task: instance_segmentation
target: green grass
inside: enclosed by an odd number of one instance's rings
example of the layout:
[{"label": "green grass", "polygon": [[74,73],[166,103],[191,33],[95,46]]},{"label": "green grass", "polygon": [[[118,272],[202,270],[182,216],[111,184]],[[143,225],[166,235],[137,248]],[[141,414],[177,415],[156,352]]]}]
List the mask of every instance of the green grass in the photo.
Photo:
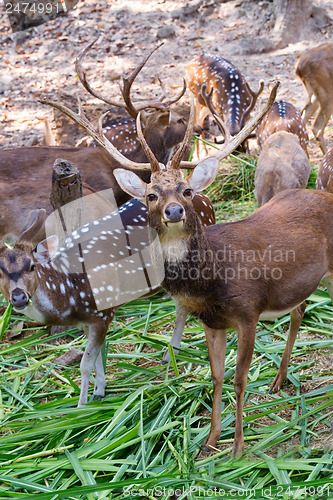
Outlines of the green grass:
[{"label": "green grass", "polygon": [[[55,365],[55,359],[72,347],[84,350],[86,339],[72,331],[70,341],[53,343],[48,328],[28,328],[13,341],[8,341],[8,333],[3,337],[0,359],[0,499],[34,498],[37,493],[39,499],[121,499],[125,498],[174,499],[172,492],[179,488],[179,499],[220,498],[287,499],[333,499],[333,443],[331,425],[333,418],[332,335],[332,306],[326,290],[319,289],[307,302],[307,309],[294,349],[288,372],[288,379],[279,395],[269,395],[268,390],[276,373],[286,342],[289,317],[285,316],[274,323],[259,323],[245,398],[244,427],[246,448],[242,459],[232,459],[230,453],[234,435],[235,413],[235,395],[233,386],[237,349],[236,334],[231,331],[228,336],[225,380],[223,390],[222,431],[217,454],[207,457],[200,455],[200,446],[208,433],[212,403],[212,384],[207,350],[201,325],[193,318],[188,321],[180,352],[170,365],[161,365],[162,355],[170,339],[175,312],[172,300],[159,297],[132,302],[119,310],[109,332],[103,353],[106,363],[107,386],[105,399],[101,402],[92,401],[84,408],[77,409],[80,379],[79,366],[67,367]],[[221,217],[230,220],[245,216],[256,208],[253,193],[241,188],[233,199],[224,200],[220,177],[209,191]],[[253,168],[252,160],[242,156],[232,160],[243,173],[231,173],[243,186],[249,186]],[[22,316],[13,311],[7,330],[19,329]],[[5,325],[10,311],[6,310],[1,324]],[[4,310],[8,304],[0,302]]]}]

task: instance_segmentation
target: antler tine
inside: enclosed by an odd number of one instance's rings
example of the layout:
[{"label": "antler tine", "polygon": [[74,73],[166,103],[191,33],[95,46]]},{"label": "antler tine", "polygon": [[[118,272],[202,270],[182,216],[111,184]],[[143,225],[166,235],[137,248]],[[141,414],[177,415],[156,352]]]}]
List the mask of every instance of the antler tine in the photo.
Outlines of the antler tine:
[{"label": "antler tine", "polygon": [[124,167],[134,170],[136,169],[145,170],[150,170],[150,163],[136,163],[128,159],[120,153],[104,135],[101,130],[96,130],[93,126],[83,114],[79,115],[64,105],[62,104],[51,101],[46,98],[37,100],[43,104],[46,104],[61,111],[79,125],[99,144],[104,148],[111,157]]},{"label": "antler tine", "polygon": [[194,121],[195,112],[194,107],[194,98],[192,93],[191,97],[190,108],[190,115],[187,128],[185,134],[183,141],[173,157],[170,162],[171,168],[175,169],[179,169],[183,155],[188,143],[192,137],[193,133]]},{"label": "antler tine", "polygon": [[[115,100],[107,99],[98,92],[93,89],[90,85],[87,80],[86,72],[82,69],[82,63],[83,59],[87,53],[100,37],[98,37],[86,46],[78,57],[75,61],[75,67],[77,75],[80,81],[83,86],[87,91],[89,93],[98,99],[101,100],[107,104],[118,107],[126,109],[126,105],[123,103]],[[117,75],[112,78],[113,80],[121,78],[121,75]]]},{"label": "antler tine", "polygon": [[251,111],[254,107],[256,103],[257,99],[262,92],[264,88],[264,81],[260,80],[259,84],[259,88],[258,92],[254,92],[250,87],[246,81],[245,83],[247,88],[252,97],[252,99],[249,105],[244,112],[241,123],[241,129],[246,121]]},{"label": "antler tine", "polygon": [[[135,120],[140,109],[143,109],[141,104],[140,108],[135,108],[131,100],[130,95],[130,91],[133,83],[135,79],[138,74],[142,69],[148,60],[155,51],[162,46],[164,42],[162,42],[152,49],[145,55],[143,59],[131,73],[131,74],[127,76],[123,76],[123,85],[121,88],[122,95],[128,112]],[[145,107],[150,107],[146,105]]]},{"label": "antler tine", "polygon": [[214,88],[212,87],[208,95],[207,92],[207,86],[208,85],[204,84],[201,89],[201,94],[204,100],[207,107],[210,111],[217,123],[221,131],[225,138],[225,144],[226,144],[231,141],[230,140],[231,135],[229,129],[223,120],[218,116],[214,107],[211,101]]},{"label": "antler tine", "polygon": [[[266,103],[247,123],[243,129],[235,136],[233,136],[232,140],[222,148],[219,152],[211,156],[216,157],[220,161],[225,158],[237,148],[248,136],[256,127],[273,104],[275,100],[278,87],[279,87],[280,83],[281,82],[277,81],[272,89],[269,97]],[[181,168],[193,168],[202,160],[199,160],[190,162],[182,161],[180,165]]]},{"label": "antler tine", "polygon": [[136,126],[138,138],[142,147],[142,148],[150,162],[151,168],[152,173],[161,171],[160,166],[160,165],[158,161],[148,145],[145,139],[142,131],[141,122],[141,117],[140,112],[139,112],[136,119]]},{"label": "antler tine", "polygon": [[175,103],[178,102],[185,93],[186,91],[186,81],[187,80],[183,79],[183,87],[180,93],[174,97],[165,102],[164,105],[167,107],[171,106],[170,105]]}]

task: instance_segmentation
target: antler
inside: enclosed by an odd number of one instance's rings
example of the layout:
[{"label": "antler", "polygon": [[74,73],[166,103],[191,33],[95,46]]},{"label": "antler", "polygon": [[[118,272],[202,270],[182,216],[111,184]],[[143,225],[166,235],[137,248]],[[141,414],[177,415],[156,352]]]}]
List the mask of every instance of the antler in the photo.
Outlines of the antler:
[{"label": "antler", "polygon": [[213,86],[211,89],[209,94],[207,94],[207,85],[203,84],[201,90],[201,94],[205,102],[206,106],[210,111],[218,125],[225,139],[224,140],[225,144],[229,143],[230,139],[231,136],[230,131],[225,122],[218,116],[214,107],[211,101],[212,95],[214,90]]},{"label": "antler", "polygon": [[[248,121],[243,129],[226,144],[225,144],[223,148],[218,151],[214,156],[220,161],[225,158],[237,148],[248,136],[256,127],[270,108],[274,102],[276,97],[277,90],[281,82],[277,81],[271,91],[269,98],[265,105]],[[180,168],[194,168],[201,160],[192,161],[191,162],[183,161],[180,164]]]},{"label": "antler", "polygon": [[247,88],[252,97],[252,99],[249,105],[244,112],[243,115],[241,123],[241,127],[242,129],[243,125],[247,119],[251,111],[254,107],[259,96],[262,92],[264,88],[264,81],[260,79],[259,86],[259,90],[256,92],[252,91],[252,90],[246,81],[245,83]]},{"label": "antler", "polygon": [[[123,84],[119,86],[125,103],[111,99],[106,98],[92,88],[88,82],[86,74],[82,67],[82,62],[84,57],[94,44],[95,44],[99,37],[98,37],[86,47],[75,61],[75,66],[78,77],[85,89],[93,96],[107,104],[125,109],[132,118],[136,119],[138,112],[147,108],[164,109],[176,102],[184,95],[186,88],[186,83],[184,79],[183,88],[180,94],[163,103],[162,101],[165,96],[164,88],[161,83],[163,96],[155,101],[143,101],[133,104],[130,95],[131,88],[135,79],[153,53],[164,44],[162,42],[148,52],[147,52],[143,59],[131,73],[128,76],[122,75]],[[117,75],[112,78],[114,80],[122,77],[121,75]]]},{"label": "antler", "polygon": [[144,170],[150,170],[150,163],[137,163],[130,160],[121,154],[114,146],[104,135],[102,129],[102,121],[104,117],[108,112],[103,114],[100,118],[98,124],[98,129],[96,130],[86,117],[83,111],[80,99],[78,98],[79,113],[76,113],[64,105],[62,104],[51,101],[46,98],[38,99],[42,104],[46,104],[61,111],[79,125],[101,146],[109,153],[111,157],[121,164],[122,166],[133,170],[137,169]]},{"label": "antler", "polygon": [[151,150],[144,137],[141,125],[141,116],[139,111],[136,121],[136,126],[138,138],[140,142],[141,146],[147,157],[150,162],[151,168],[152,173],[160,171],[163,166],[163,165],[159,163],[153,152]]},{"label": "antler", "polygon": [[194,101],[193,93],[191,96],[191,100],[190,115],[185,135],[183,140],[181,144],[173,157],[169,163],[172,169],[179,169],[183,155],[188,143],[193,135],[194,120],[195,116]]}]

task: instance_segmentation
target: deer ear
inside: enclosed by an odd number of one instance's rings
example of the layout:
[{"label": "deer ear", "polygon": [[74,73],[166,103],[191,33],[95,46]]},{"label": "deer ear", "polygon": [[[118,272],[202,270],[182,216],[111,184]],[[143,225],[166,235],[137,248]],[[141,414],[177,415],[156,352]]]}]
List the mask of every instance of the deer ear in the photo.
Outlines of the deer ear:
[{"label": "deer ear", "polygon": [[34,254],[34,258],[36,262],[40,263],[44,263],[49,261],[53,257],[57,250],[59,241],[57,235],[52,235],[40,242],[36,247]]},{"label": "deer ear", "polygon": [[206,159],[202,161],[196,166],[192,172],[186,179],[193,191],[197,192],[201,191],[210,185],[214,180],[216,176],[219,163],[218,159],[216,157],[212,157]]},{"label": "deer ear", "polygon": [[119,168],[114,170],[114,175],[119,185],[122,189],[133,197],[141,200],[145,200],[145,196],[147,184],[140,179],[134,172]]}]

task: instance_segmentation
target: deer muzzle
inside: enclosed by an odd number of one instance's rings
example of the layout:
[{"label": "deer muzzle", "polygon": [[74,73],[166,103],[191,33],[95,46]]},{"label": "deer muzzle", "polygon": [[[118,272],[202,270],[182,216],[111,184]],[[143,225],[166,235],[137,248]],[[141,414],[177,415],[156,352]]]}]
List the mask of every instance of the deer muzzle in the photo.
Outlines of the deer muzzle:
[{"label": "deer muzzle", "polygon": [[28,305],[30,298],[28,294],[20,288],[15,288],[11,293],[10,301],[15,309],[17,310],[21,310],[28,306]]},{"label": "deer muzzle", "polygon": [[170,223],[178,223],[184,220],[185,218],[185,210],[180,204],[173,202],[167,205],[164,210],[163,218],[163,222],[167,225]]}]

